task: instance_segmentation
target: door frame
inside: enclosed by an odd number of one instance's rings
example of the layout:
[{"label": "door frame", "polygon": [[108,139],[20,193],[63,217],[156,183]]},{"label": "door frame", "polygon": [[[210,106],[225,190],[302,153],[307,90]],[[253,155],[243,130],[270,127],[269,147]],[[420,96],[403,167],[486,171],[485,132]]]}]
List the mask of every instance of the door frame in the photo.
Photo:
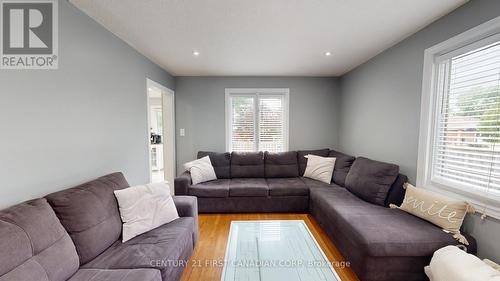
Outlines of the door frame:
[{"label": "door frame", "polygon": [[[156,88],[160,90],[162,94],[162,114],[163,130],[162,134],[164,170],[164,177],[170,187],[171,194],[174,194],[174,181],[176,174],[176,146],[175,139],[176,135],[175,122],[175,92],[171,89],[148,78],[146,80],[146,89],[147,123],[147,133],[148,163],[148,171],[149,183],[152,179],[150,131],[150,126],[151,118],[150,113],[149,90],[151,88]],[[171,109],[171,113],[167,115],[168,111],[167,106]],[[166,130],[170,134],[165,134]],[[169,171],[172,175],[168,175]]]}]

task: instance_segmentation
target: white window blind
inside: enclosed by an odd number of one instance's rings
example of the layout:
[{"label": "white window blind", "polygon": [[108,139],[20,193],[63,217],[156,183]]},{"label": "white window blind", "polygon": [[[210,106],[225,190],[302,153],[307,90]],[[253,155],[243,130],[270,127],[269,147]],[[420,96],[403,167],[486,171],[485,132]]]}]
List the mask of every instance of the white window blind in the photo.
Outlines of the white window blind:
[{"label": "white window blind", "polygon": [[251,96],[233,96],[231,99],[231,139],[231,146],[234,151],[239,151],[244,152],[255,151],[256,147],[255,112],[256,114],[255,105],[255,97]]},{"label": "white window blind", "polygon": [[500,40],[492,44],[471,50],[470,46],[459,55],[455,50],[453,56],[445,55],[437,58],[436,75],[438,100],[432,164],[432,180],[448,186],[460,187],[474,193],[491,192],[500,193]]},{"label": "white window blind", "polygon": [[259,97],[259,150],[263,151],[278,152],[284,151],[285,127],[283,100],[283,96],[279,96],[275,97]]},{"label": "white window blind", "polygon": [[238,89],[236,93],[226,92],[226,101],[227,105],[226,114],[228,145],[228,151],[234,151],[244,152],[259,151],[280,152],[288,150],[288,93],[260,93],[250,89]]}]

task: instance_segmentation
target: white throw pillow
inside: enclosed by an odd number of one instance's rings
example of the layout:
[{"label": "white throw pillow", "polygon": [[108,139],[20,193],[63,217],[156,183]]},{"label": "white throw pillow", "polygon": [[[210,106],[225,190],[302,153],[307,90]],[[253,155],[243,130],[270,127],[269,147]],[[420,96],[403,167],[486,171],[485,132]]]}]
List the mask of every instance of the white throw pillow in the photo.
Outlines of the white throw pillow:
[{"label": "white throw pillow", "polygon": [[336,158],[330,157],[322,157],[310,154],[303,157],[308,158],[306,168],[304,173],[304,177],[306,177],[330,184],[331,182],[334,169],[335,165]]},{"label": "white throw pillow", "polygon": [[215,172],[210,160],[209,156],[204,157],[184,164],[184,169],[190,172],[192,180],[193,185],[200,183],[217,179]]},{"label": "white throw pillow", "polygon": [[482,281],[500,281],[500,272],[496,270],[487,263],[481,260],[475,256],[467,253],[454,246],[447,246],[436,251],[431,260],[430,265],[425,267],[424,270],[431,281]]},{"label": "white throw pillow", "polygon": [[122,242],[128,241],[136,236],[151,230],[179,218],[177,210],[170,192],[169,184],[163,183],[153,183],[149,184],[135,186],[120,190],[113,191],[118,202],[121,218],[123,222]]}]

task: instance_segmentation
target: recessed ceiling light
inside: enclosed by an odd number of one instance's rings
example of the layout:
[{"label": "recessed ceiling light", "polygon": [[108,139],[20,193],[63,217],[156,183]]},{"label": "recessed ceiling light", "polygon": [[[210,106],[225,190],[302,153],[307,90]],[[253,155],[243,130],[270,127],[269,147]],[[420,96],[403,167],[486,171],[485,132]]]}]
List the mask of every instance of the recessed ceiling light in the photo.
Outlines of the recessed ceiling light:
[{"label": "recessed ceiling light", "polygon": [[193,54],[195,56],[199,56],[200,54],[200,52],[198,51],[193,51],[192,55]]},{"label": "recessed ceiling light", "polygon": [[148,88],[148,91],[152,91],[152,88]]},{"label": "recessed ceiling light", "polygon": [[331,56],[332,54],[332,53],[328,51],[329,52],[325,52],[325,56]]}]

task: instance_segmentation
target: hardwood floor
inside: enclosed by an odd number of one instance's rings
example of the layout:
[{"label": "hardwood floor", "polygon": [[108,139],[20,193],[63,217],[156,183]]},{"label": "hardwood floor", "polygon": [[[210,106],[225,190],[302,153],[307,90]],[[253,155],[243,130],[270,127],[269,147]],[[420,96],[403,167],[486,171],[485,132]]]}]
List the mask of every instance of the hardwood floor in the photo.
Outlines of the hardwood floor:
[{"label": "hardwood floor", "polygon": [[[330,262],[339,262],[345,260],[332,242],[310,214],[200,214],[199,219],[199,239],[187,268],[184,272],[181,281],[196,281],[200,280],[207,281],[220,281],[223,267],[219,266],[210,266],[212,260],[221,261],[224,259],[227,240],[231,221],[236,220],[304,220],[320,246],[328,258]],[[334,268],[343,281],[359,281],[354,272],[349,267],[339,268],[341,267]]]}]

